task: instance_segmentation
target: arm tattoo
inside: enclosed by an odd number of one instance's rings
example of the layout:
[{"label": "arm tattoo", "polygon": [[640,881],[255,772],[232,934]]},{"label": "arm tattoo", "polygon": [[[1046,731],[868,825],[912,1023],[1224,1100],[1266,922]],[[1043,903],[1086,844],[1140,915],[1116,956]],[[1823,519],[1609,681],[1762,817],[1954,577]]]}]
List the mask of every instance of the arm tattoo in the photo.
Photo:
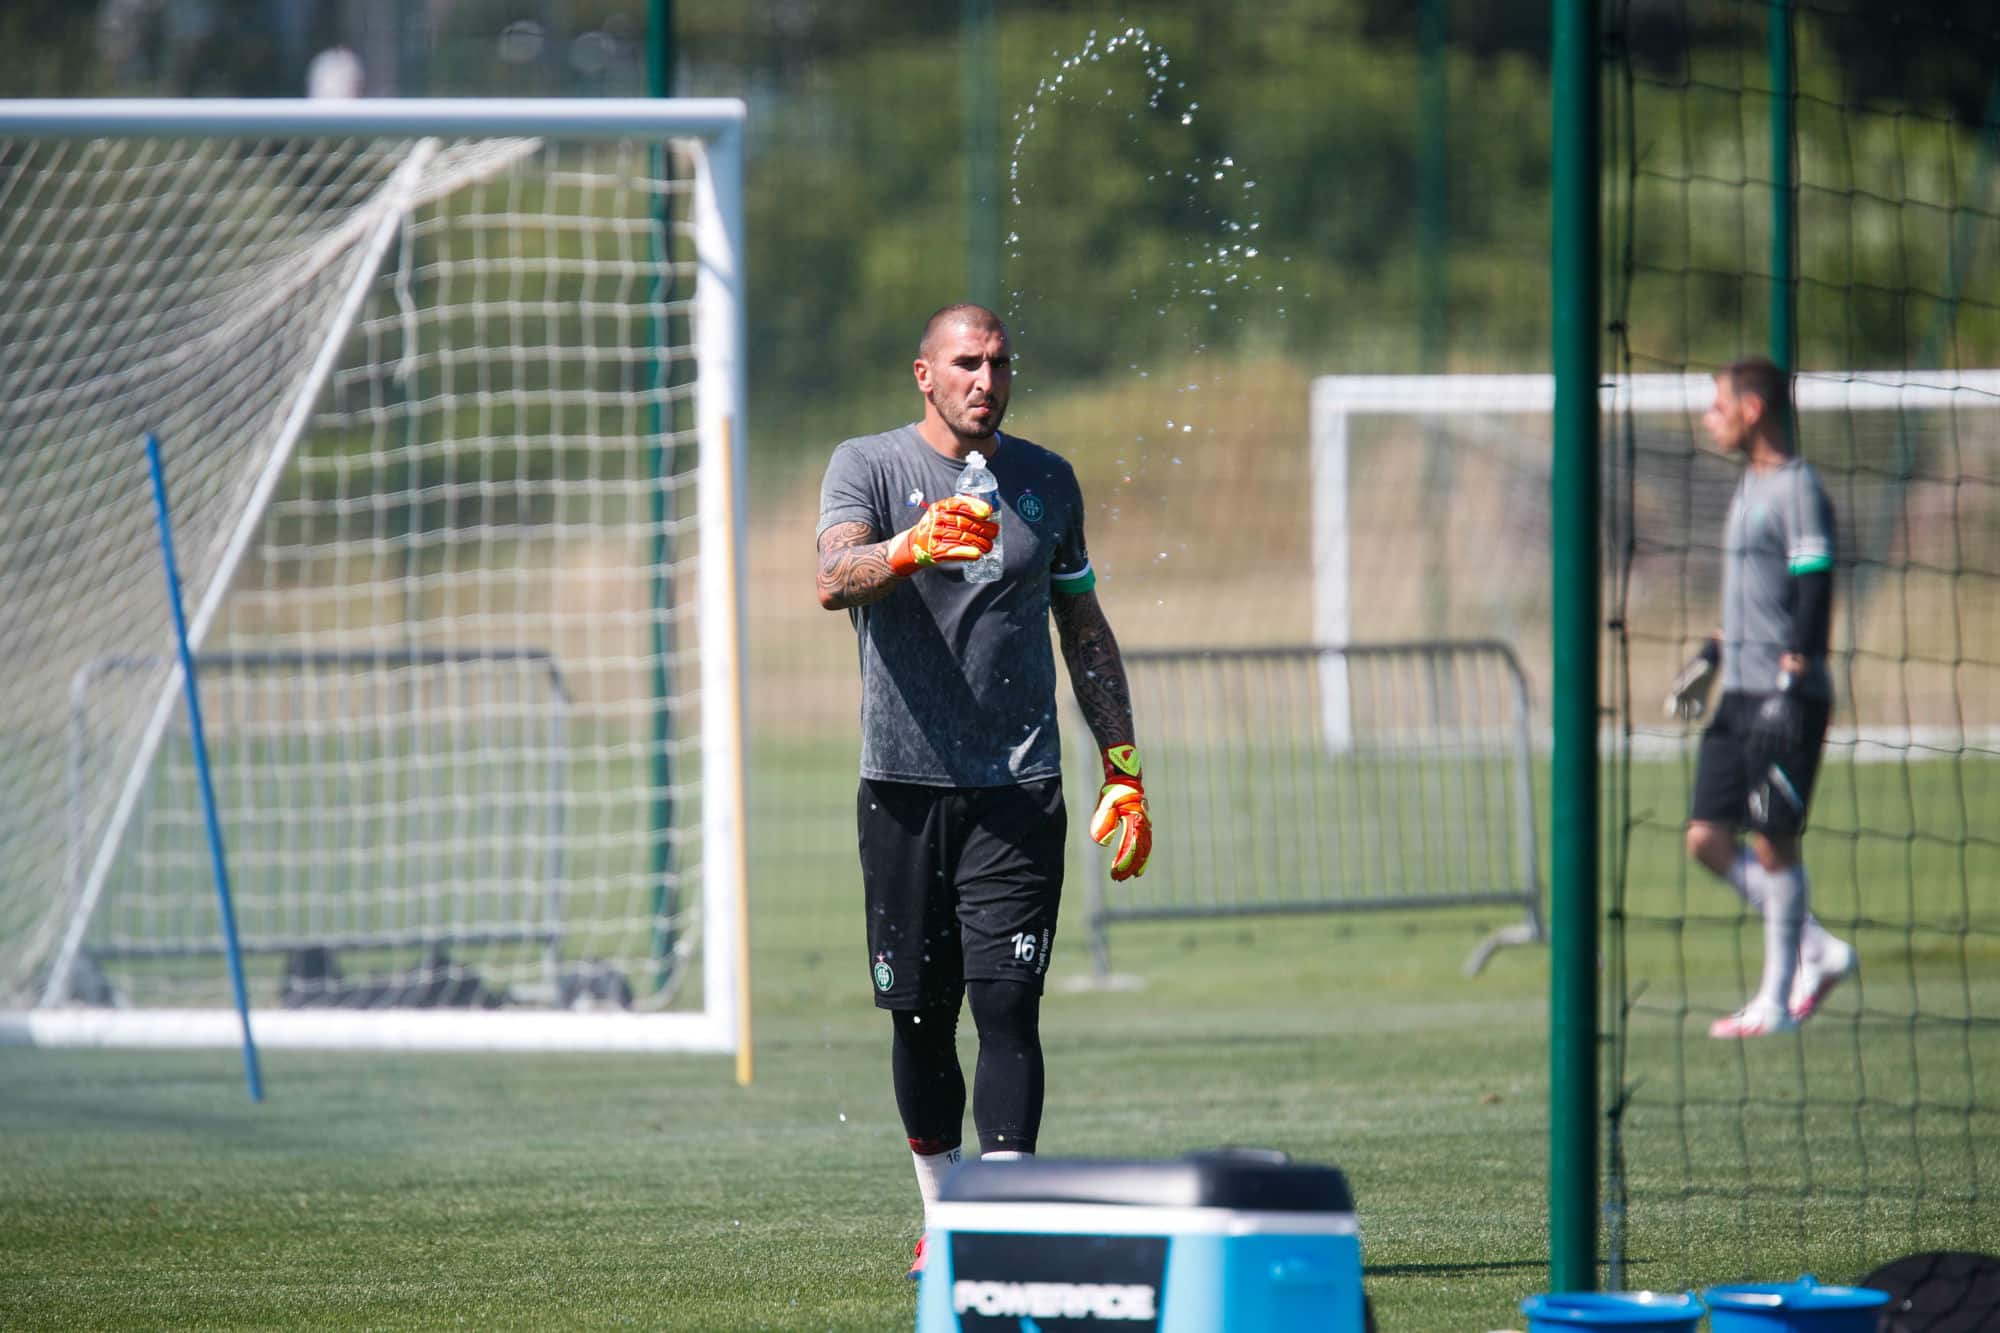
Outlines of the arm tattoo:
[{"label": "arm tattoo", "polygon": [[1074,695],[1100,749],[1133,742],[1134,730],[1128,682],[1119,647],[1094,591],[1071,597],[1058,593],[1052,599],[1051,607]]},{"label": "arm tattoo", "polygon": [[836,610],[870,604],[886,597],[901,580],[890,567],[887,556],[887,542],[873,542],[874,531],[868,524],[857,521],[835,524],[822,533],[818,541],[819,559],[817,578],[818,597],[823,609]]}]

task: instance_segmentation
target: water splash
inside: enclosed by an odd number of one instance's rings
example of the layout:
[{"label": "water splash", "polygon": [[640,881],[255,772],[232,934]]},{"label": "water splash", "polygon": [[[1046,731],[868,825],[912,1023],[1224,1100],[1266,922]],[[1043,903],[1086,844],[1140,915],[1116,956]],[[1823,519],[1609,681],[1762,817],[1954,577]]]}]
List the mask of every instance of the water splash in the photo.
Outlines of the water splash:
[{"label": "water splash", "polygon": [[[1056,69],[1039,79],[1034,93],[1013,118],[1016,124],[1007,170],[1007,203],[1023,209],[1031,192],[1022,179],[1028,147],[1045,114],[1060,105],[1106,108],[1121,94],[1116,84],[1082,79],[1085,68],[1117,59],[1137,61],[1144,78],[1144,108],[1176,116],[1181,127],[1193,127],[1202,104],[1193,98],[1176,108],[1186,91],[1186,82],[1172,76],[1173,56],[1140,25],[1130,25],[1107,35],[1091,28],[1080,48],[1070,54],[1051,50]],[[1186,273],[1185,286],[1177,282],[1164,295],[1131,290],[1128,298],[1136,305],[1150,305],[1155,317],[1170,317],[1171,308],[1186,296],[1196,296],[1209,313],[1221,313],[1220,292],[1225,289],[1245,290],[1260,286],[1262,251],[1254,237],[1263,227],[1260,211],[1250,206],[1242,217],[1222,215],[1218,204],[1200,210],[1222,236],[1211,246],[1202,247],[1179,267]],[[1192,191],[1236,184],[1236,195],[1247,204],[1257,184],[1229,153],[1206,160],[1197,152],[1174,179]],[[1025,241],[1018,225],[1007,232],[1004,254],[1010,268],[1019,271]],[[1026,294],[1017,286],[1009,292],[1011,321],[1017,334],[1025,331],[1020,318]],[[1148,183],[1162,183],[1159,174],[1148,174]],[[1125,120],[1137,120],[1137,111],[1127,111]],[[1207,349],[1197,344],[1193,350],[1198,355]]]},{"label": "water splash", "polygon": [[[1134,521],[1153,525],[1170,501],[1198,480],[1182,464],[1231,430],[1229,368],[1206,360],[1211,336],[1245,325],[1253,304],[1257,319],[1285,319],[1277,256],[1270,255],[1255,172],[1231,152],[1216,151],[1223,134],[1208,131],[1170,52],[1143,27],[1122,22],[1115,30],[1090,29],[1078,50],[1048,52],[1054,65],[1015,114],[1002,203],[1012,214],[1000,226],[1006,318],[1017,338],[1029,338],[1045,303],[1062,301],[1063,293],[1036,289],[1040,235],[1060,225],[1058,192],[1103,158],[1140,187],[1137,208],[1159,219],[1142,243],[1170,247],[1144,270],[1121,262],[1127,281],[1105,293],[1112,302],[1123,292],[1134,325],[1156,324],[1165,341],[1147,343],[1147,355],[1168,354],[1170,364],[1147,366],[1144,357],[1128,359],[1123,372],[1144,402],[1173,412],[1140,411],[1104,494],[1092,496],[1092,522],[1117,525],[1129,507]],[[1153,546],[1135,551],[1136,574],[1166,583],[1182,565],[1185,553]],[[1017,367],[1016,388],[1022,408],[1030,407],[1036,384]],[[1058,154],[1091,153],[1070,163]]]}]

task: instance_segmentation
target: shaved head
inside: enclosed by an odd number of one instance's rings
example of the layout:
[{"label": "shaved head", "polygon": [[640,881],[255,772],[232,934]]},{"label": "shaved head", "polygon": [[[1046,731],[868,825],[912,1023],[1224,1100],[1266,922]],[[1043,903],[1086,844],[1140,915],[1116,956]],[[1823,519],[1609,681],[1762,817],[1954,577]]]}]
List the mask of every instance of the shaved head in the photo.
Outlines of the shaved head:
[{"label": "shaved head", "polygon": [[960,326],[968,327],[978,332],[997,332],[1005,335],[1005,326],[997,314],[985,307],[972,303],[955,303],[937,310],[926,322],[920,341],[919,356],[928,361],[935,359],[939,338],[946,330]]},{"label": "shaved head", "polygon": [[940,309],[927,321],[912,372],[926,403],[923,428],[932,447],[961,458],[970,441],[991,441],[1006,411],[1011,386],[1012,362],[1005,325],[990,308],[961,302]]}]

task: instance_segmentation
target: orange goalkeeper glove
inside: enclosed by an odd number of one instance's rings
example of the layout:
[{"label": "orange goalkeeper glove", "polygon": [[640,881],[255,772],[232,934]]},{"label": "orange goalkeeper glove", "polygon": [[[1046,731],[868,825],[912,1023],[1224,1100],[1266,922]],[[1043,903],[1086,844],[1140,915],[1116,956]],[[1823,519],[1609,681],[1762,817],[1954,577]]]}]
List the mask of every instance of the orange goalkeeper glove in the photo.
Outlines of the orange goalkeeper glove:
[{"label": "orange goalkeeper glove", "polygon": [[990,551],[999,526],[988,518],[994,510],[986,501],[956,493],[932,503],[913,526],[898,534],[891,542],[886,556],[894,573],[905,577],[938,564],[961,564],[973,561]]},{"label": "orange goalkeeper glove", "polygon": [[1103,753],[1104,780],[1090,824],[1090,835],[1097,843],[1113,847],[1110,877],[1115,881],[1143,875],[1149,858],[1152,840],[1150,817],[1143,787],[1139,761],[1134,744],[1109,746]]}]

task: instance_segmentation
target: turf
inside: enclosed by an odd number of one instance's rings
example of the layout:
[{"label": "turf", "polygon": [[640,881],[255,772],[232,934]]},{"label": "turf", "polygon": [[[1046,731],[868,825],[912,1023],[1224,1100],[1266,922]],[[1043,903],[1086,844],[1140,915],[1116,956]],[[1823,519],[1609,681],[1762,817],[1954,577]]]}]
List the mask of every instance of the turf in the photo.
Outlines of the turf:
[{"label": "turf", "polygon": [[[753,849],[757,1079],[740,1089],[721,1057],[411,1056],[265,1052],[266,1104],[250,1105],[234,1053],[0,1051],[0,1328],[643,1327],[686,1329],[909,1329],[915,1289],[901,1277],[918,1224],[915,1192],[887,1081],[887,1024],[868,1002],[851,861],[815,866],[791,837]],[[1389,1333],[1473,1333],[1520,1326],[1519,1302],[1547,1285],[1547,953],[1506,949],[1475,979],[1458,965],[1502,910],[1456,911],[1140,924],[1116,932],[1114,961],[1141,989],[1051,990],[1043,1019],[1050,1066],[1044,1153],[1156,1156],[1223,1144],[1260,1144],[1345,1168],[1358,1201],[1369,1292]],[[1694,884],[1686,901],[1714,909],[1714,920],[1640,935],[1631,966],[1662,978],[1633,1027],[1628,1286],[1699,1284],[1744,1276],[1848,1278],[1915,1246],[1991,1243],[1977,1182],[2000,1179],[2000,1130],[1975,1084],[1989,1028],[1941,1021],[1940,987],[1958,987],[1965,1015],[2000,1013],[1982,961],[1882,929],[1867,963],[1881,988],[1843,996],[1800,1038],[1746,1051],[1700,1039],[1700,1026],[1735,995],[1742,926]],[[1639,875],[1660,918],[1684,889],[1670,849],[1654,849]],[[1058,975],[1084,972],[1079,924],[1066,913]],[[1691,929],[1728,947],[1688,947]]]}]

